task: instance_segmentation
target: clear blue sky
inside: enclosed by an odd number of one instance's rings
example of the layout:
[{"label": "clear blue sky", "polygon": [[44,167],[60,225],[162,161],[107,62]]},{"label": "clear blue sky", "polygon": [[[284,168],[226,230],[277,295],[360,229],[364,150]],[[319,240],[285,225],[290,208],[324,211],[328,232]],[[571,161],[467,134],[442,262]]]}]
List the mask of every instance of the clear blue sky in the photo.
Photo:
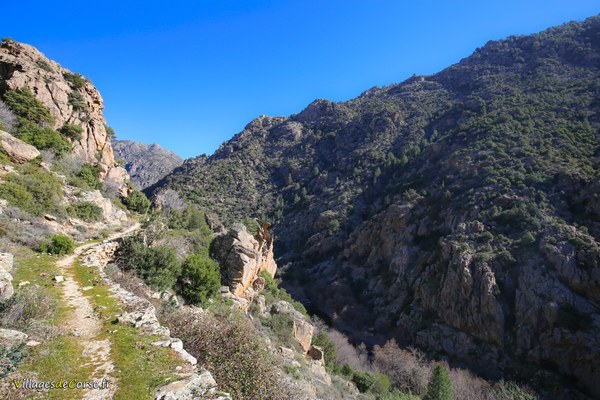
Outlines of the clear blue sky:
[{"label": "clear blue sky", "polygon": [[24,2],[5,0],[1,8],[0,35],[32,44],[67,68],[89,77],[101,91],[105,101],[107,122],[116,129],[118,138],[159,144],[185,157],[211,153],[258,115],[289,115],[300,111],[315,98],[326,98],[336,101],[351,99],[371,87],[400,82],[412,75],[434,73],[465,57],[491,39],[500,39],[512,34],[528,34],[572,20],[579,20],[600,13],[600,0],[415,1],[345,0],[304,1],[300,0],[260,1],[241,0],[185,1],[95,1]]}]

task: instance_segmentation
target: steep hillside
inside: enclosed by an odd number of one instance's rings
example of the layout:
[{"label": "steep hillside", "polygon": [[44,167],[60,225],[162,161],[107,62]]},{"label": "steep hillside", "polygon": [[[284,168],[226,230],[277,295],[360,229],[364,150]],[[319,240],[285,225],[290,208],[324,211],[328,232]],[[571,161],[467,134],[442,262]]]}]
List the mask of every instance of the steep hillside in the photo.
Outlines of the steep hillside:
[{"label": "steep hillside", "polygon": [[598,164],[600,152],[600,16],[582,22],[571,23],[534,35],[490,42],[459,63],[431,76],[415,76],[398,85],[372,89],[347,102],[315,101],[300,113],[288,118],[260,116],[211,156],[189,160],[147,191],[166,209],[183,197],[231,222],[251,215],[273,221],[278,261],[285,272],[284,283],[310,306],[356,340],[376,344],[390,338],[426,349],[429,353],[470,367],[491,378],[516,377],[550,390],[573,382],[583,391],[599,398],[600,262],[600,213]]},{"label": "steep hillside", "polygon": [[115,155],[115,159],[124,161],[124,166],[129,174],[134,185],[138,189],[144,189],[152,185],[164,177],[169,173],[182,164],[183,160],[176,154],[163,148],[157,144],[148,145],[144,143],[125,140],[113,140],[112,145]]},{"label": "steep hillside", "polygon": [[[0,98],[6,100],[7,92],[15,92],[20,95],[23,90],[29,91],[48,111],[49,115],[35,121],[44,127],[60,131],[69,143],[72,153],[82,159],[83,162],[95,164],[100,168],[102,178],[124,192],[127,175],[124,169],[116,164],[110,142],[111,129],[107,126],[102,111],[104,107],[101,95],[89,80],[64,68],[54,61],[50,60],[32,46],[4,38],[0,44]],[[14,127],[23,133],[32,131],[30,124],[20,123]],[[21,104],[21,111],[29,111],[29,104]],[[27,115],[18,115],[18,117],[27,119]],[[49,147],[47,143],[43,143],[42,147]],[[3,130],[10,130],[7,126]]]}]

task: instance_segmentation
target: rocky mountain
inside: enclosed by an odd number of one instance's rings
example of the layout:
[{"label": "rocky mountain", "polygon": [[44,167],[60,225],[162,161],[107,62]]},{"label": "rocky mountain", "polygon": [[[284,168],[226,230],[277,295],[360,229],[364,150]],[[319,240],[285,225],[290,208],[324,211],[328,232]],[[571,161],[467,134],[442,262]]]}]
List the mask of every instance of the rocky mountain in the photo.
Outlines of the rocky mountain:
[{"label": "rocky mountain", "polygon": [[164,177],[169,173],[182,164],[183,160],[176,154],[163,148],[157,144],[148,145],[144,143],[125,140],[113,140],[112,145],[115,155],[115,159],[124,161],[124,166],[129,174],[134,185],[139,189],[143,189],[152,185]]},{"label": "rocky mountain", "polygon": [[50,60],[34,47],[5,38],[0,44],[0,97],[4,97],[7,92],[27,90],[46,108],[50,115],[44,118],[43,125],[55,130],[70,131],[65,135],[73,153],[84,161],[98,166],[101,171],[101,178],[125,191],[126,171],[115,163],[113,151],[110,141],[110,132],[103,115],[103,99],[98,91],[89,80],[60,66],[57,62]]},{"label": "rocky mountain", "polygon": [[164,208],[175,207],[184,198],[230,222],[250,216],[273,221],[276,255],[287,287],[315,311],[358,342],[373,344],[392,338],[427,350],[429,355],[468,367],[489,378],[515,378],[548,391],[569,388],[580,391],[563,398],[600,397],[600,336],[600,175],[600,16],[530,35],[492,41],[456,64],[432,76],[414,76],[402,83],[370,89],[354,100],[336,103],[318,99],[301,112],[289,117],[258,117],[211,155],[190,159],[147,191]]}]

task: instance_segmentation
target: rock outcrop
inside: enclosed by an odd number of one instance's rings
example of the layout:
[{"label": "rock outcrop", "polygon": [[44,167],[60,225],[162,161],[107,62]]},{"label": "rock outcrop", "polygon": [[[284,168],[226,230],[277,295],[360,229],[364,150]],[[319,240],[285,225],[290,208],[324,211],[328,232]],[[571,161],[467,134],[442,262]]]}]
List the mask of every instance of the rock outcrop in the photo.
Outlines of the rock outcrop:
[{"label": "rock outcrop", "polygon": [[20,164],[28,162],[34,159],[40,155],[40,152],[35,147],[24,142],[6,132],[0,130],[0,151],[4,152],[13,162]]},{"label": "rock outcrop", "polygon": [[28,335],[20,331],[8,329],[4,329],[0,328],[0,347],[5,348],[3,349],[9,350],[19,346],[25,343],[28,339]]},{"label": "rock outcrop", "polygon": [[0,253],[0,300],[7,300],[11,298],[14,294],[14,289],[12,284],[12,280],[13,256],[11,253]]},{"label": "rock outcrop", "polygon": [[278,301],[272,305],[270,312],[274,315],[283,314],[290,316],[293,322],[292,331],[292,336],[300,345],[305,353],[308,353],[311,348],[312,339],[314,332],[314,327],[305,316],[296,310],[294,308],[291,304],[285,301]]},{"label": "rock outcrop", "polygon": [[243,224],[235,224],[231,229],[215,238],[213,245],[214,256],[221,264],[227,284],[234,296],[252,298],[264,288],[264,279],[259,274],[265,270],[271,277],[275,276],[277,266],[273,254],[273,239],[268,230],[268,224],[262,224],[256,237],[252,236]]},{"label": "rock outcrop", "polygon": [[[55,120],[52,128],[59,129],[65,124],[77,125],[82,128],[81,140],[71,140],[73,153],[89,163],[96,164],[101,168],[101,178],[125,192],[126,171],[115,163],[114,155],[103,114],[103,100],[100,94],[90,81],[84,78],[78,83],[71,82],[67,77],[73,76],[70,71],[64,68],[54,61],[50,60],[42,53],[32,46],[11,40],[3,40],[0,45],[0,94],[10,90],[27,88],[45,105]],[[73,106],[72,93],[78,93],[78,97],[82,98],[85,105],[81,105],[77,108]],[[81,107],[85,107],[85,111],[81,111]]]},{"label": "rock outcrop", "polygon": [[226,400],[231,400],[231,396],[227,394],[221,394],[217,392],[217,385],[211,374],[207,370],[202,370],[201,372],[190,377],[170,384],[162,387],[156,392],[155,400],[190,400],[203,399]]}]

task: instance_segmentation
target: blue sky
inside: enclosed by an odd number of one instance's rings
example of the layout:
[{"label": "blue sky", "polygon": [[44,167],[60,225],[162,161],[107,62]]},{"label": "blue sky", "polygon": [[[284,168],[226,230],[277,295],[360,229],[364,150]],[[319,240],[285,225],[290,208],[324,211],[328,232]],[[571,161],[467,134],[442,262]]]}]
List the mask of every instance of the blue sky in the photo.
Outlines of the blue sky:
[{"label": "blue sky", "polygon": [[0,35],[32,44],[65,67],[89,77],[99,89],[105,100],[105,116],[120,138],[159,144],[185,157],[211,153],[258,115],[288,115],[299,112],[314,99],[347,100],[372,87],[400,82],[412,75],[434,73],[467,56],[491,39],[500,39],[513,34],[528,34],[572,20],[579,20],[600,13],[599,0],[411,1],[352,0],[288,1],[215,0],[211,1],[98,1],[94,3],[68,0],[59,2],[3,2]]}]

